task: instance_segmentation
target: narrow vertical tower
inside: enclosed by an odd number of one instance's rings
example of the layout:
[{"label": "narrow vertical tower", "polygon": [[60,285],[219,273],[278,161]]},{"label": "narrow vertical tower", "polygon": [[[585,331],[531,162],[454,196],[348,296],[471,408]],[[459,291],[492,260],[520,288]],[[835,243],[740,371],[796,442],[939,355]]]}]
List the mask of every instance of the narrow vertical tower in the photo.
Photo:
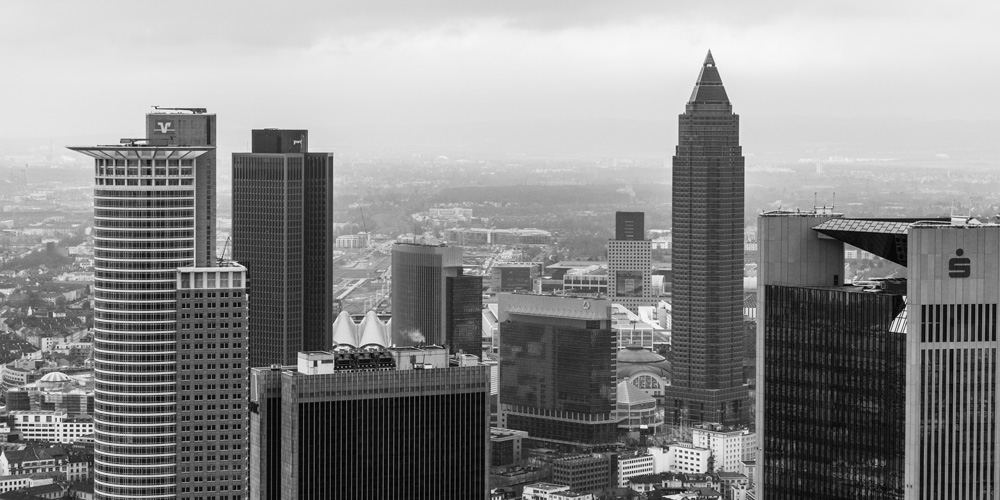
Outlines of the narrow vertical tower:
[{"label": "narrow vertical tower", "polygon": [[748,413],[747,391],[742,374],[742,298],[744,211],[744,160],[739,142],[739,117],[734,112],[710,51],[706,58],[685,111],[679,118],[679,141],[673,161],[673,298],[672,309],[673,381],[667,396],[667,420],[677,424],[696,424],[706,422],[729,424],[745,423]]},{"label": "narrow vertical tower", "polygon": [[252,153],[234,153],[232,157],[233,227],[233,256],[248,269],[249,319],[250,367],[294,364],[299,351],[329,349],[332,338],[333,313],[332,278],[333,154],[308,152],[308,130],[261,129],[252,131]]}]

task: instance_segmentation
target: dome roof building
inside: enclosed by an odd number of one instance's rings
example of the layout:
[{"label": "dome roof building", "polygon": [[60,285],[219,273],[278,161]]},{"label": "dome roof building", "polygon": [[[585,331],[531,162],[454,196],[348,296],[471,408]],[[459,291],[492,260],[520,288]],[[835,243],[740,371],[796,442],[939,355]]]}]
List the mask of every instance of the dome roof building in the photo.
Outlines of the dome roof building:
[{"label": "dome roof building", "polygon": [[650,396],[659,399],[664,396],[664,387],[671,385],[671,364],[662,356],[637,345],[631,345],[618,351],[617,358],[617,379],[626,380],[632,385],[638,388]]}]

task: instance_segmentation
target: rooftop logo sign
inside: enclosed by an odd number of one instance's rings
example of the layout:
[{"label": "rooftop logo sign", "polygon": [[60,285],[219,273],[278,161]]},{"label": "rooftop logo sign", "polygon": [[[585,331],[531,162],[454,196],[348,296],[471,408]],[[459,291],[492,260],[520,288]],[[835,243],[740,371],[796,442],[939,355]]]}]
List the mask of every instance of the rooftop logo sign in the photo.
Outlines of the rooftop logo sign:
[{"label": "rooftop logo sign", "polygon": [[170,133],[175,131],[172,126],[172,122],[156,122],[156,132],[164,134]]},{"label": "rooftop logo sign", "polygon": [[957,257],[953,258],[948,261],[948,265],[949,277],[954,278],[968,278],[971,274],[971,260],[967,257],[963,257],[964,253],[963,249],[957,249],[955,253]]}]

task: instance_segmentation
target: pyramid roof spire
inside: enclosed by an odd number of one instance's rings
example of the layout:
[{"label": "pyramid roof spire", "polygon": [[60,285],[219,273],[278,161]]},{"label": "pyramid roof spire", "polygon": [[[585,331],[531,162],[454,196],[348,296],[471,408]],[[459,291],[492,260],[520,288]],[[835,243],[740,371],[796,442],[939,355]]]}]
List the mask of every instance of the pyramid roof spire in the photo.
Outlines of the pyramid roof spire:
[{"label": "pyramid roof spire", "polygon": [[715,66],[714,58],[713,57],[710,49],[709,49],[706,56],[703,66]]},{"label": "pyramid roof spire", "polygon": [[693,103],[697,102],[702,103],[729,103],[729,99],[724,87],[713,57],[711,51],[709,50],[704,61],[689,102]]}]

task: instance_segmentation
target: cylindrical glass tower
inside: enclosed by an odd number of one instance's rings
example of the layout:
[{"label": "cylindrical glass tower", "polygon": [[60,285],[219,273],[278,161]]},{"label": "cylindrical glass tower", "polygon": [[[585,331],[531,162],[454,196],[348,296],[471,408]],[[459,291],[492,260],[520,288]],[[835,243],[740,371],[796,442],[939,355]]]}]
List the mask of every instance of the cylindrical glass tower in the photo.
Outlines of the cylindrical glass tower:
[{"label": "cylindrical glass tower", "polygon": [[214,149],[210,147],[163,147],[123,145],[73,149],[95,158],[94,224],[95,267],[94,342],[95,380],[95,494],[101,499],[170,498],[176,495],[177,400],[176,367],[176,268],[195,265],[196,237],[196,200],[195,171],[199,156]]}]

